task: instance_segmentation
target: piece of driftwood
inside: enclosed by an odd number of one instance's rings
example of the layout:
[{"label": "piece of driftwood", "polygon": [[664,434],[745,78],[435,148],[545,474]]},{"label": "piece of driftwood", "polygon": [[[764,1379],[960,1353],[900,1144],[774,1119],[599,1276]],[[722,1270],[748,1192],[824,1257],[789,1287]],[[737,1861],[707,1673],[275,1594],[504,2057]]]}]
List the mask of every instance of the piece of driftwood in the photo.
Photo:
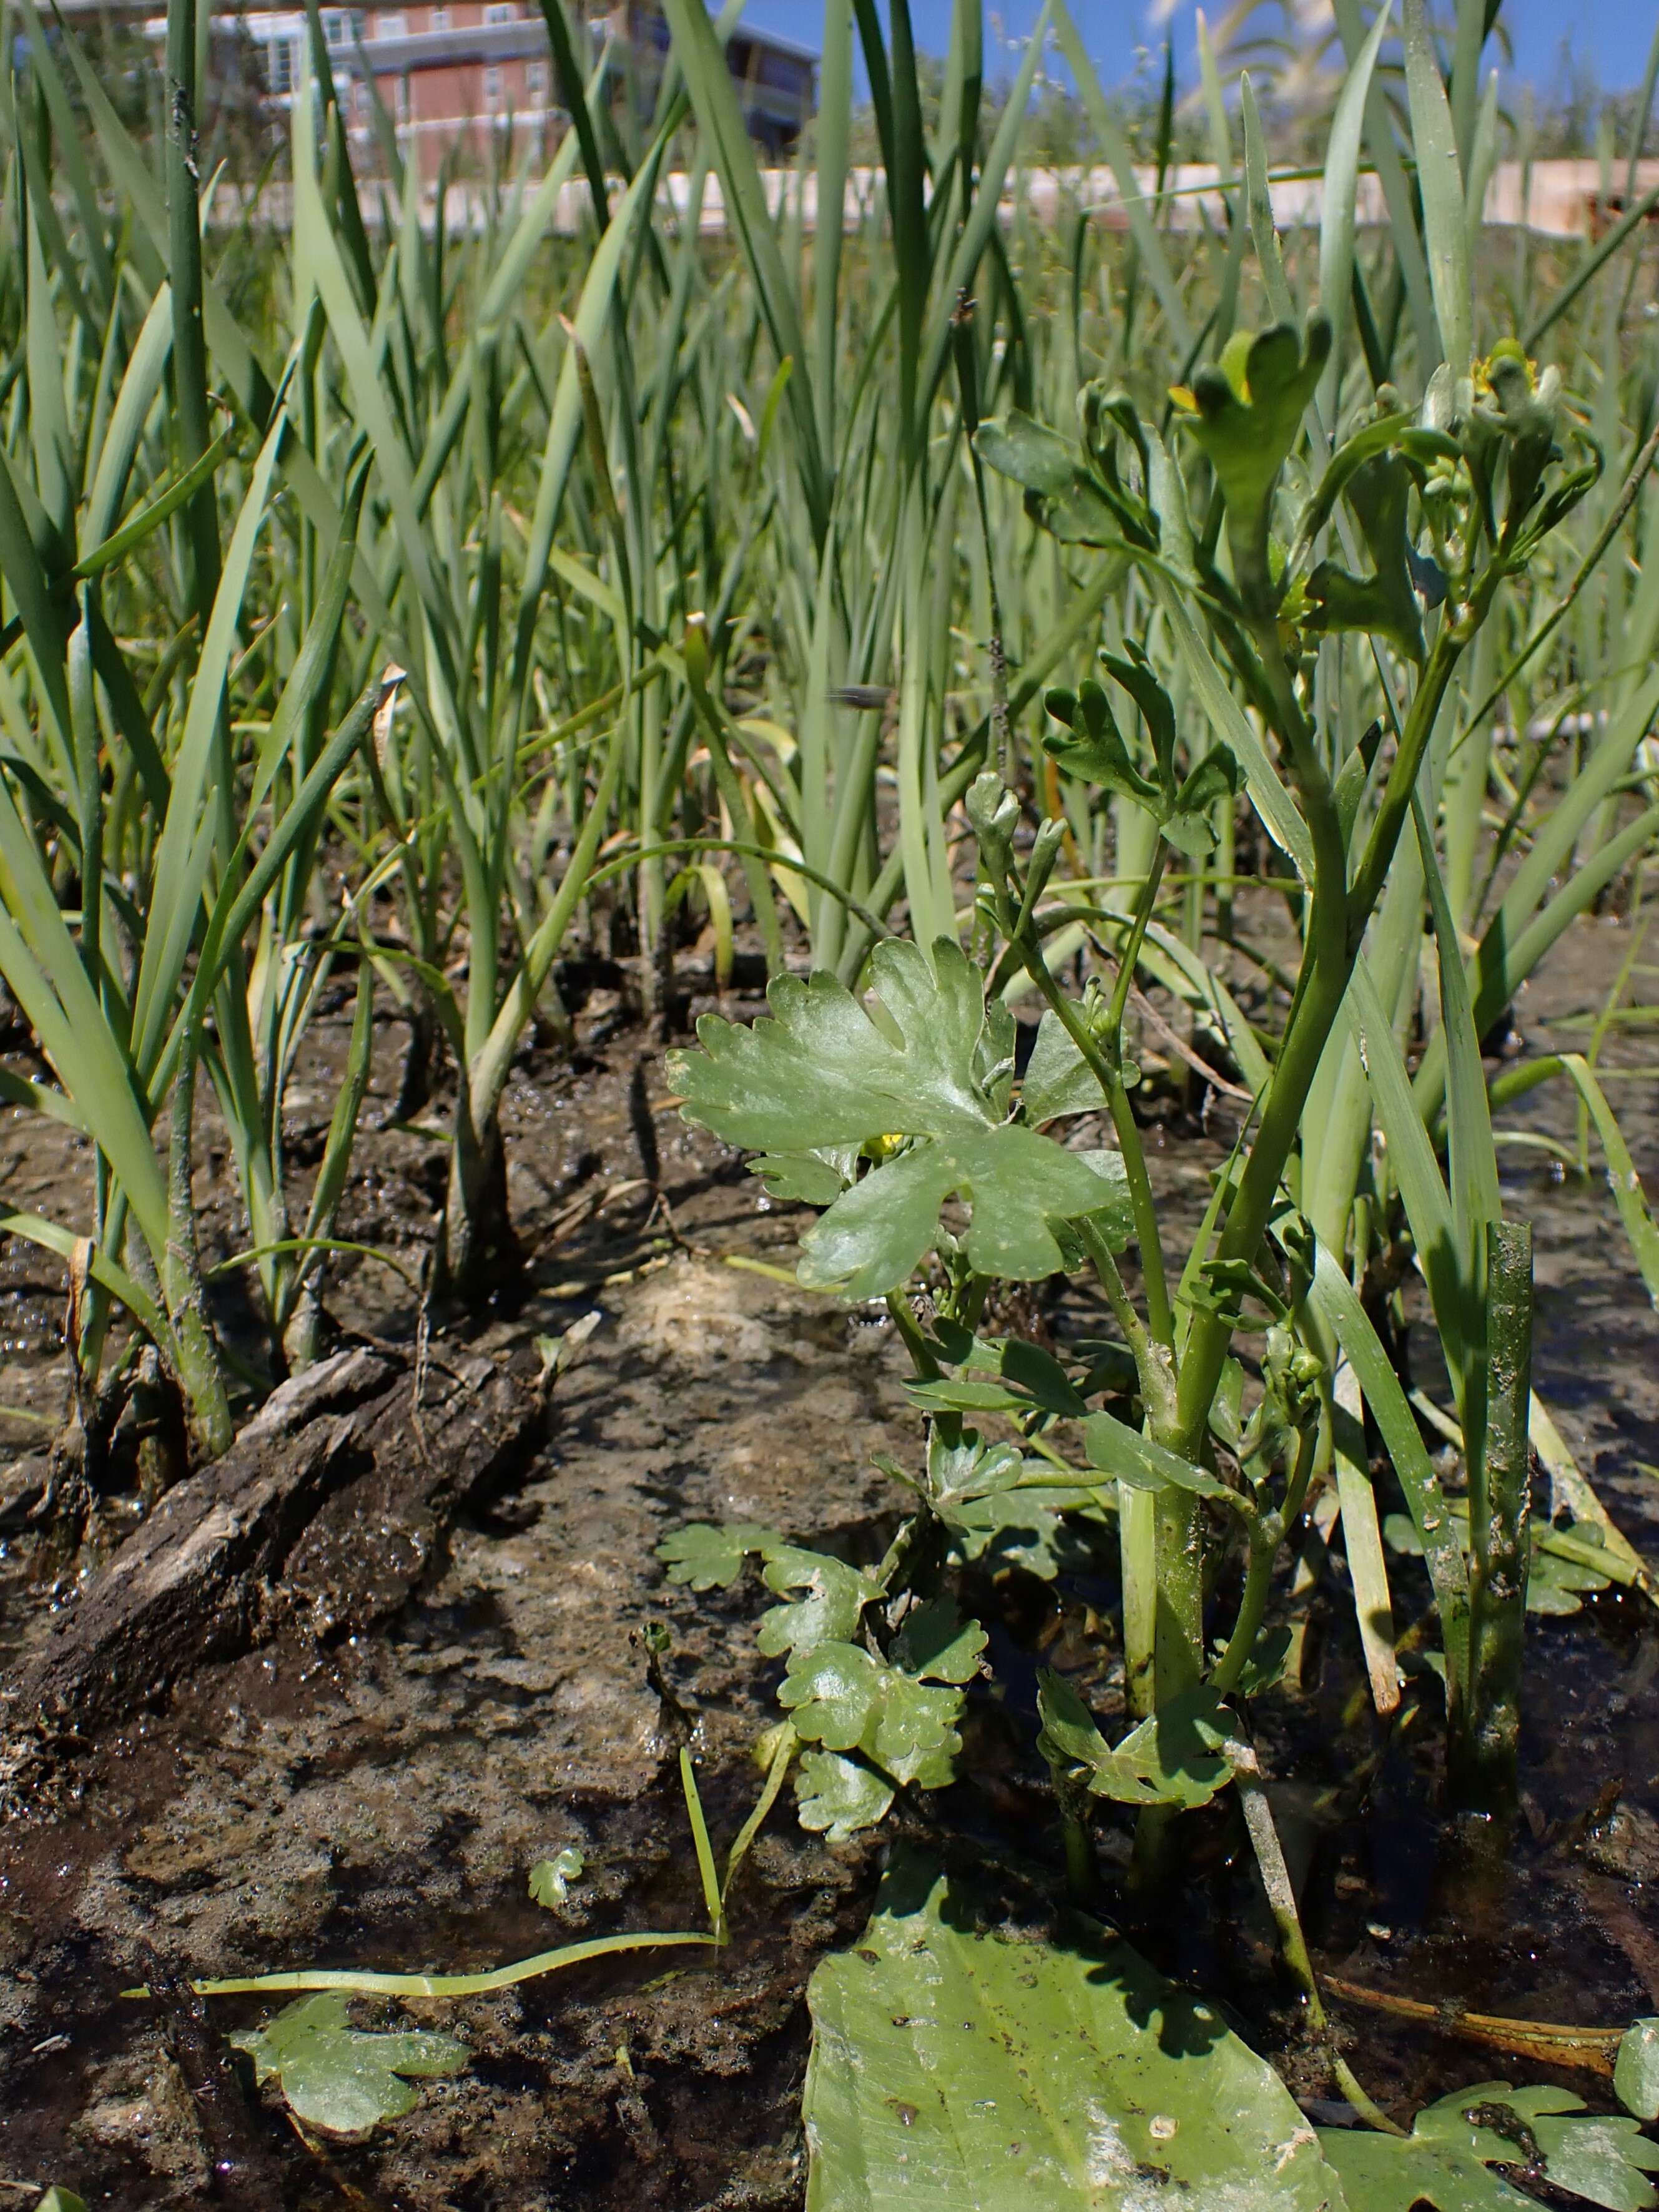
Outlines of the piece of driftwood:
[{"label": "piece of driftwood", "polygon": [[444,1529],[459,1510],[483,1502],[521,1468],[538,1437],[538,1401],[489,1359],[448,1346],[425,1368],[416,1406],[415,1361],[397,1352],[364,1346],[341,1352],[280,1386],[223,1457],[173,1487],[24,1662],[7,1717],[12,1729],[82,1735],[128,1717],[204,1662],[234,1658],[288,1623],[325,1638],[360,1630],[394,1611],[422,1575]]}]

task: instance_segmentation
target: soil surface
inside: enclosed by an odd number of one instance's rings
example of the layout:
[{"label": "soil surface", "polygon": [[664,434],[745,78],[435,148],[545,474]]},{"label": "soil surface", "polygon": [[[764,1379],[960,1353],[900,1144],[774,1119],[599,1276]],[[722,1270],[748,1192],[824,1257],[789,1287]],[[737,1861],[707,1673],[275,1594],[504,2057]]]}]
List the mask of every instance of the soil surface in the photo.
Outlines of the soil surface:
[{"label": "soil surface", "polygon": [[[410,2212],[799,2206],[805,2175],[797,2110],[809,2036],[803,1992],[817,1958],[855,1939],[873,1894],[880,1844],[827,1848],[799,1830],[786,1792],[738,1879],[725,1950],[628,1954],[475,1999],[360,2007],[359,2022],[443,2026],[471,2045],[472,2063],[362,2145],[312,2143],[225,2067],[222,2035],[275,2008],[253,1998],[189,2000],[184,1981],[316,1965],[447,1972],[495,1965],[590,1935],[704,1925],[678,1763],[687,1727],[717,1848],[735,1833],[761,1786],[750,1748],[777,1712],[751,1626],[764,1601],[752,1580],[701,1596],[665,1586],[653,1547],[690,1519],[750,1519],[860,1559],[879,1556],[904,1498],[872,1456],[915,1457],[919,1426],[900,1387],[908,1367],[884,1317],[804,1294],[786,1276],[797,1221],[771,1206],[737,1159],[665,1106],[659,1057],[603,999],[588,1002],[577,1057],[538,1049],[514,1073],[506,1120],[514,1215],[532,1259],[526,1288],[452,1343],[540,1388],[546,1340],[595,1313],[598,1324],[550,1388],[546,1437],[505,1491],[451,1522],[416,1591],[383,1626],[361,1632],[280,1607],[244,1656],[195,1670],[155,1706],[56,1753],[14,1797],[0,1847],[0,2182],[66,2183],[98,2206],[399,2207]],[[1276,1806],[1322,1969],[1396,1995],[1587,2025],[1659,2010],[1659,1618],[1642,1598],[1608,1593],[1570,1618],[1533,1620],[1524,1820],[1492,1850],[1443,1828],[1435,1804],[1431,1702],[1418,1727],[1384,1732],[1370,1718],[1340,1559],[1316,1596],[1293,1692],[1261,1709]],[[1610,1513],[1659,1561],[1659,1335],[1605,1187],[1520,1144],[1506,1150],[1506,1200],[1539,1238],[1538,1388]],[[1117,1681],[1097,1631],[1116,1586],[1109,1546],[1050,1585],[1017,1568],[967,1595],[992,1617],[1000,1690],[975,1694],[964,1782],[935,1805],[965,1850],[997,1853],[1012,1881],[1052,1882],[1060,1856],[1030,1742],[1036,1665],[1074,1668],[1110,1732]],[[386,1023],[341,1236],[398,1258],[334,1262],[326,1301],[347,1335],[412,1344],[419,1261],[442,1190],[441,1091],[422,1130],[374,1128],[398,1090],[402,1028]],[[1193,1820],[1198,1892],[1137,1931],[1161,1966],[1198,1978],[1298,2080],[1288,2002],[1240,1838],[1224,1811]],[[38,1449],[64,1412],[62,1271],[16,1240],[0,1247],[0,1462]],[[77,1562],[27,1536],[0,1545],[0,1665],[14,1688],[143,1511],[137,1492],[103,1498]],[[1397,2112],[1472,2080],[1534,2078],[1526,2064],[1353,2009],[1340,2015],[1359,2076]],[[1518,1012],[1528,1050],[1577,1048],[1630,943],[1625,926],[1595,923],[1569,941]],[[0,1116],[0,1181],[11,1204],[74,1219],[87,1167],[70,1133],[10,1111]],[[1151,1136],[1170,1212],[1194,1217],[1231,1133],[1175,1103]],[[326,1127],[348,1010],[320,1026],[290,1106],[289,1152],[302,1162]],[[1609,1040],[1614,1103],[1651,1178],[1659,1091],[1638,1030]],[[198,1183],[210,1263],[246,1241],[206,1109]],[[572,1845],[586,1867],[556,1912],[530,1901],[529,1868]],[[1571,1102],[1554,1090],[1528,1098],[1512,1125],[1577,1146]],[[230,1278],[217,1321],[251,1369],[262,1355]],[[1069,1300],[1030,1317],[1064,1341],[1100,1323]],[[645,1630],[666,1629],[665,1701],[648,1681]],[[1446,1398],[1415,1329],[1421,1386]]]}]

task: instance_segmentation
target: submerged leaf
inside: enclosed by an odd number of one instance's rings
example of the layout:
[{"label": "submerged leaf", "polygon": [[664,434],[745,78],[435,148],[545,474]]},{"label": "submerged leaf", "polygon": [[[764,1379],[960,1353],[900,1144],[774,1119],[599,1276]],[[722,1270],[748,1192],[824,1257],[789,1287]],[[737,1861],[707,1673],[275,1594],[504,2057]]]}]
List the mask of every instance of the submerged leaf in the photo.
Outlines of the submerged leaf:
[{"label": "submerged leaf", "polygon": [[976,1272],[1018,1279],[1041,1279],[1063,1266],[1053,1224],[1091,1213],[1104,1202],[1100,1176],[1091,1164],[1027,1127],[1003,1121],[994,1072],[1003,1058],[988,1030],[980,975],[953,941],[941,939],[930,957],[915,944],[889,939],[871,957],[879,1020],[831,975],[775,978],[769,994],[773,1017],[745,1028],[708,1015],[697,1025],[702,1050],[671,1055],[670,1079],[684,1097],[684,1113],[732,1143],[780,1156],[879,1145],[884,1156],[836,1200],[803,1239],[802,1281],[858,1298],[900,1287],[938,1240],[939,1208],[954,1195],[971,1204],[966,1254]]},{"label": "submerged leaf", "polygon": [[418,2094],[404,2078],[447,2075],[465,2068],[470,2056],[467,2046],[450,2036],[426,2032],[368,2033],[348,2027],[346,1997],[331,1992],[304,1996],[258,2028],[232,2034],[228,2040],[252,2057],[258,2084],[276,2078],[296,2120],[332,2134],[360,2135],[414,2108]]},{"label": "submerged leaf", "polygon": [[1147,2212],[1165,2205],[1188,2212],[1341,2212],[1342,2192],[1286,2088],[1207,2005],[1162,1979],[1133,1951],[1088,1922],[1071,1923],[1062,1943],[972,1933],[973,1901],[906,1858],[884,1877],[877,1911],[857,1948],[822,1961],[808,1990],[814,2033],[803,2112],[811,2160],[807,2212]]},{"label": "submerged leaf", "polygon": [[1072,1487],[1025,1486],[969,1502],[959,1509],[951,1521],[957,1554],[968,1562],[983,1560],[993,1568],[1004,1564],[1020,1567],[1046,1581],[1053,1581],[1063,1567],[1080,1567],[1090,1560],[1090,1522],[1098,1523],[1098,1515],[1077,1511],[1079,1493]]}]

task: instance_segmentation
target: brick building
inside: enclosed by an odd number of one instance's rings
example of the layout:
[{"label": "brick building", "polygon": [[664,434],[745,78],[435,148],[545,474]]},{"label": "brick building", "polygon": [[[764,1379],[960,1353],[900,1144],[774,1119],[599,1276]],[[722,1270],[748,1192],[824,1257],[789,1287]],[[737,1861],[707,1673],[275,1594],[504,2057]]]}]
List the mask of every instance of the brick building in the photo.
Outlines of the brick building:
[{"label": "brick building", "polygon": [[[351,135],[367,145],[371,133],[370,79],[420,177],[429,181],[453,148],[477,170],[508,154],[516,162],[528,149],[543,158],[562,135],[568,119],[557,100],[550,45],[538,0],[443,0],[443,3],[321,9],[324,33]],[[792,148],[815,106],[817,56],[805,46],[740,26],[727,44],[728,60],[752,134],[772,156]],[[612,99],[633,100],[648,112],[671,43],[666,19],[653,0],[578,0],[576,12],[589,46],[583,62],[591,66],[608,50]],[[241,15],[215,18],[226,33],[251,42],[257,75],[271,98],[286,105],[301,78],[307,30],[304,9],[248,7]],[[153,40],[165,40],[165,19],[153,19],[146,27]]]}]

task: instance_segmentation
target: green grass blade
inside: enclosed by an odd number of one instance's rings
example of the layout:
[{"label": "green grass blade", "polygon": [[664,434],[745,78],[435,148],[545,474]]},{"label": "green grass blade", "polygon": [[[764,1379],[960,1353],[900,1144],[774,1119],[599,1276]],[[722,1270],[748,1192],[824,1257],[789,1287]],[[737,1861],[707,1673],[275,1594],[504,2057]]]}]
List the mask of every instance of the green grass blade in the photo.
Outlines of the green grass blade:
[{"label": "green grass blade", "polygon": [[[191,1987],[200,1996],[276,1991],[337,1990],[366,1994],[449,1997],[486,1994],[592,1960],[643,1949],[692,1946],[708,1948],[715,1942],[713,1936],[688,1932],[641,1932],[588,1939],[486,1972],[445,1975],[427,1975],[317,1969],[195,1983]],[[147,1985],[124,1990],[122,1995],[137,1999],[149,1996]]]},{"label": "green grass blade", "polygon": [[87,1264],[89,1279],[125,1306],[157,1347],[166,1348],[172,1334],[165,1316],[140,1285],[96,1243],[77,1237],[74,1231],[40,1216],[0,1205],[0,1234],[17,1237],[72,1264],[91,1247]]},{"label": "green grass blade", "polygon": [[1453,119],[1424,0],[1402,0],[1407,88],[1417,161],[1431,282],[1443,354],[1455,377],[1468,375],[1474,356],[1470,255],[1463,184]]},{"label": "green grass blade", "polygon": [[1377,55],[1392,19],[1392,0],[1380,9],[1361,49],[1348,68],[1333,118],[1328,141],[1322,200],[1319,270],[1320,304],[1333,328],[1331,362],[1324,380],[1324,404],[1328,422],[1334,431],[1346,332],[1351,319],[1358,167],[1370,91]]},{"label": "green grass blade", "polygon": [[1274,224],[1267,171],[1267,153],[1256,100],[1248,71],[1240,79],[1240,111],[1244,147],[1246,199],[1250,230],[1269,305],[1275,320],[1293,323],[1297,317]]},{"label": "green grass blade", "polygon": [[1115,177],[1139,263],[1162,305],[1176,354],[1183,360],[1192,354],[1197,337],[1169,259],[1138,180],[1133,149],[1102,88],[1066,0],[1054,0],[1054,16],[1059,46],[1071,70],[1093,132]]},{"label": "green grass blade", "polygon": [[1651,1303],[1659,1311],[1659,1235],[1630,1150],[1601,1085],[1583,1054],[1562,1054],[1561,1067],[1574,1085],[1596,1126],[1606,1161],[1607,1182]]},{"label": "green grass blade", "polygon": [[155,1066],[197,923],[210,862],[214,795],[212,789],[217,726],[225,705],[226,684],[254,553],[269,512],[270,489],[286,422],[279,411],[252,469],[214,599],[173,771],[171,796],[156,852],[152,902],[133,1001],[133,1060],[140,1080],[147,1084]]},{"label": "green grass blade", "polygon": [[1468,1575],[1457,1524],[1449,1511],[1411,1406],[1358,1297],[1333,1255],[1318,1242],[1310,1302],[1342,1349],[1387,1450],[1422,1545],[1440,1620],[1450,1690],[1455,1696],[1462,1690],[1467,1670],[1468,1599]]},{"label": "green grass blade", "polygon": [[702,0],[664,0],[676,51],[699,126],[711,141],[728,219],[751,273],[776,360],[796,363],[786,396],[798,453],[800,479],[815,539],[820,542],[830,521],[829,473],[820,447],[810,363],[796,292],[788,276],[768,209],[752,142],[747,131],[727,62]]}]

